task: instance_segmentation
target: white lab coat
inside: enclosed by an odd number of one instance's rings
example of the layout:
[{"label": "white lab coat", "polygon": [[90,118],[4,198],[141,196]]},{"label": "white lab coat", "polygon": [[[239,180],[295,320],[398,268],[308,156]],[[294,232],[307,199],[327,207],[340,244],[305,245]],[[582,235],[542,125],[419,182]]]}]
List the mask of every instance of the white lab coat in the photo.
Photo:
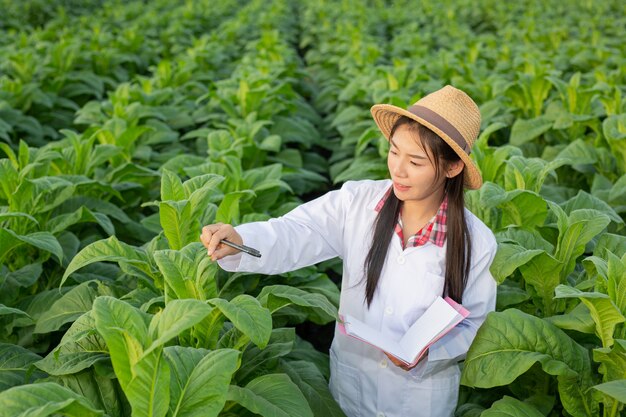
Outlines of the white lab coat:
[{"label": "white lab coat", "polygon": [[[353,316],[397,340],[443,291],[446,245],[439,247],[431,243],[403,250],[399,237],[394,234],[375,296],[368,310],[364,298],[364,261],[370,246],[376,205],[391,185],[390,180],[346,182],[340,190],[333,191],[300,206],[284,216],[264,222],[247,223],[236,227],[246,245],[256,248],[262,253],[261,259],[239,253],[218,261],[225,270],[279,274],[338,256],[344,260],[339,313]],[[462,323],[430,347],[428,357],[408,372],[392,364],[380,350],[343,334],[336,328],[330,352],[331,376],[329,389],[348,417],[376,417],[452,416],[457,402],[460,374],[457,362],[463,359],[477,331],[489,312],[495,309],[496,284],[488,269],[498,248],[493,233],[467,209],[466,216],[473,243],[471,270],[463,297],[463,305],[472,313]]]}]

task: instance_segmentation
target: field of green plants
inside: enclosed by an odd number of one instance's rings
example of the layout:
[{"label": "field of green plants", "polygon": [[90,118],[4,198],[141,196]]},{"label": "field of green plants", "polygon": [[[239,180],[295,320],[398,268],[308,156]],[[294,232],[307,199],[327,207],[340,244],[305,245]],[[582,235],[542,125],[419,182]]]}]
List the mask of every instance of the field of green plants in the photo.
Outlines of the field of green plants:
[{"label": "field of green plants", "polygon": [[335,260],[280,276],[226,273],[210,262],[199,240],[201,226],[218,221],[237,224],[276,217],[350,179],[386,178],[386,143],[368,113],[372,103],[389,103],[404,107],[448,83],[467,91],[481,107],[482,131],[473,153],[486,184],[467,194],[468,207],[495,232],[500,246],[491,270],[499,285],[497,307],[481,328],[464,362],[457,416],[591,416],[614,417],[626,413],[626,4],[622,1],[562,0],[511,2],[497,0],[243,1],[0,0],[0,393],[0,416],[200,416],[331,417],[343,415],[328,390],[328,355],[319,339],[336,319],[341,263]]}]

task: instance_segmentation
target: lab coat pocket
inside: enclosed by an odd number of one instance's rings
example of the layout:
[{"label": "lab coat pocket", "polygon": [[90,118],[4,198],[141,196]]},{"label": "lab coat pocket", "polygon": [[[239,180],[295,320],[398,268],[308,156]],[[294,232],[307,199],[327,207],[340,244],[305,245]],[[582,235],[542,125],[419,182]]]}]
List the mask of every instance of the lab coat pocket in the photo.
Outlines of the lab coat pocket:
[{"label": "lab coat pocket", "polygon": [[332,394],[344,412],[349,417],[360,417],[361,399],[361,385],[358,370],[347,365],[340,363],[332,350],[331,351],[330,369],[331,367],[330,389]]},{"label": "lab coat pocket", "polygon": [[416,374],[408,373],[408,379],[404,394],[403,415],[412,416],[427,416],[431,417],[440,416],[453,416],[458,399],[460,380],[460,371],[458,365],[455,365],[435,374],[422,377],[419,373]]}]

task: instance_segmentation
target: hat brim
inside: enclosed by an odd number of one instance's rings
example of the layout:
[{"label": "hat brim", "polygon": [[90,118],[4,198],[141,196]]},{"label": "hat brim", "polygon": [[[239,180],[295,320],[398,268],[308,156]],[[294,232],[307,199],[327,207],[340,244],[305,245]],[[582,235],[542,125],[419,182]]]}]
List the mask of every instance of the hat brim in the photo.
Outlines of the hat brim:
[{"label": "hat brim", "polygon": [[392,127],[401,116],[405,116],[423,125],[434,132],[444,140],[459,156],[463,161],[465,165],[464,176],[464,186],[470,189],[477,189],[481,187],[483,181],[479,170],[475,163],[471,158],[458,144],[439,128],[428,121],[402,108],[387,104],[378,104],[371,107],[371,113],[375,122],[385,137],[389,140]]}]

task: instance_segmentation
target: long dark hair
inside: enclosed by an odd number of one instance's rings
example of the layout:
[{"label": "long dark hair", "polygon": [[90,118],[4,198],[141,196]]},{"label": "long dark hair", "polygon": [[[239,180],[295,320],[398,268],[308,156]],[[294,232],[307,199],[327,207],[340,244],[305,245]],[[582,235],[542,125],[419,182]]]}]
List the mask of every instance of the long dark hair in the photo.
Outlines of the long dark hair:
[{"label": "long dark hair", "polygon": [[[462,295],[466,285],[471,263],[471,241],[465,217],[464,204],[463,171],[452,178],[447,178],[444,184],[444,191],[448,197],[447,229],[446,236],[447,243],[445,268],[445,281],[443,293],[458,302],[462,303]],[[401,205],[400,201],[391,190],[385,203],[379,212],[375,222],[371,247],[365,260],[365,274],[366,280],[365,299],[369,308],[373,299],[395,229]],[[449,163],[454,162],[460,159],[457,153],[443,140],[434,132],[410,118],[402,116],[396,122],[390,132],[390,138],[400,126],[406,125],[410,132],[419,138],[433,164],[437,173],[435,179],[436,183],[441,175],[440,162]]]}]

